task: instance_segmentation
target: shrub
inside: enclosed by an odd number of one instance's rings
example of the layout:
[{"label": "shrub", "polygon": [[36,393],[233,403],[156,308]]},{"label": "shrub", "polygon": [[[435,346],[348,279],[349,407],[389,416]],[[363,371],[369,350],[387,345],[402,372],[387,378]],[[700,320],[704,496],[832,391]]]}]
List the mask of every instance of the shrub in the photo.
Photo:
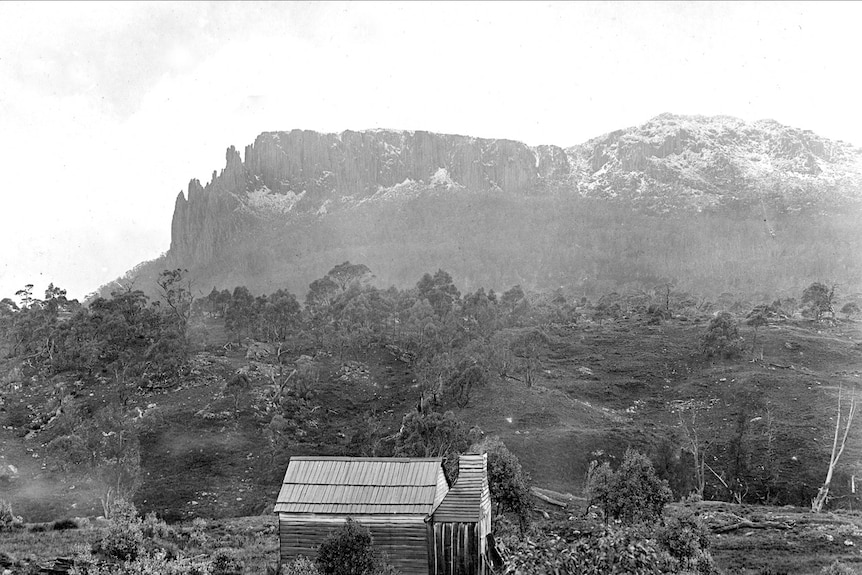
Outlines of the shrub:
[{"label": "shrub", "polygon": [[849,566],[837,560],[835,560],[831,565],[821,568],[820,575],[857,575],[857,572]]},{"label": "shrub", "polygon": [[318,551],[317,560],[321,572],[325,575],[367,575],[373,572],[374,566],[374,556],[370,531],[353,520],[348,518],[344,525],[337,531],[326,538],[320,546]]},{"label": "shrub", "polygon": [[107,530],[101,540],[95,544],[95,549],[98,554],[121,560],[134,560],[141,551],[143,543],[143,534],[141,526],[141,520],[133,503],[127,501],[119,497],[113,504]]},{"label": "shrub", "polygon": [[178,557],[177,549],[165,549],[148,537],[144,538],[144,532],[162,536],[174,533],[169,527],[152,513],[142,522],[133,504],[118,498],[113,505],[107,530],[100,541],[91,548],[78,548],[74,553],[74,564],[69,575],[241,575],[243,563],[221,555],[223,550],[218,551],[214,562],[204,559]]},{"label": "shrub", "polygon": [[55,521],[52,525],[52,530],[59,531],[63,530],[78,529],[79,527],[78,523],[71,519],[67,518]]},{"label": "shrub", "polygon": [[303,556],[299,556],[291,562],[283,564],[281,567],[281,575],[320,575],[320,571],[315,563],[311,560]]},{"label": "shrub", "polygon": [[208,575],[213,572],[208,562],[199,559],[185,558],[171,559],[164,550],[158,550],[152,553],[143,554],[134,561],[116,566],[111,575],[202,575]]},{"label": "shrub", "polygon": [[242,575],[244,566],[244,563],[234,550],[222,548],[216,551],[212,563],[212,575]]},{"label": "shrub", "polygon": [[195,518],[192,522],[192,526],[189,535],[189,539],[196,544],[202,546],[207,542],[208,538],[205,531],[207,524],[206,520],[202,518]]},{"label": "shrub", "polygon": [[324,575],[390,575],[395,571],[388,565],[384,557],[375,554],[373,547],[373,541],[369,530],[349,517],[344,525],[337,531],[326,538],[321,544],[318,550],[317,563],[320,572]]},{"label": "shrub", "polygon": [[699,573],[713,573],[715,569],[709,550],[709,531],[698,516],[688,510],[680,514],[672,516],[657,530],[657,540],[660,546],[685,569]]},{"label": "shrub", "polygon": [[721,312],[711,320],[707,330],[701,338],[701,352],[707,357],[711,357],[717,355],[724,358],[729,358],[734,357],[740,354],[742,350],[741,339],[739,335],[737,323],[731,314],[727,312]]},{"label": "shrub", "polygon": [[9,531],[23,527],[23,521],[21,517],[14,515],[11,505],[8,501],[0,499],[0,532]]},{"label": "shrub", "polygon": [[651,523],[661,519],[664,507],[671,500],[671,491],[666,481],[658,478],[650,460],[644,455],[632,449],[627,449],[622,464],[614,472],[606,462],[599,466],[595,461],[591,465],[588,474],[586,491],[591,505],[598,505],[603,511],[606,518],[618,519],[624,524]]},{"label": "shrub", "polygon": [[167,539],[173,537],[175,534],[174,530],[163,520],[158,518],[155,512],[149,512],[144,518],[141,525],[143,535],[148,538],[154,538]]},{"label": "shrub", "polygon": [[548,538],[535,542],[529,539],[514,539],[509,542],[510,554],[506,560],[505,573],[521,575],[544,575],[548,573],[565,573],[573,575],[656,575],[666,572],[670,565],[650,540],[645,538],[640,530],[624,528],[620,529],[610,529],[583,537],[571,543],[559,538]]}]

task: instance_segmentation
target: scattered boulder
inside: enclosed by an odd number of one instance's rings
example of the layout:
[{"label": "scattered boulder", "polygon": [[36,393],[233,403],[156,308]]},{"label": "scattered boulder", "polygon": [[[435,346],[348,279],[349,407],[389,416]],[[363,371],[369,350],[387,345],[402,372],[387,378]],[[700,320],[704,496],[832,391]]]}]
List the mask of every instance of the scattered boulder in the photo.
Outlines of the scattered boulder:
[{"label": "scattered boulder", "polygon": [[367,365],[363,363],[355,361],[347,361],[341,365],[336,375],[338,381],[354,383],[370,383],[372,379],[370,371]]},{"label": "scattered boulder", "polygon": [[576,369],[579,375],[582,379],[597,380],[600,379],[594,374],[593,370],[585,366],[581,366]]}]

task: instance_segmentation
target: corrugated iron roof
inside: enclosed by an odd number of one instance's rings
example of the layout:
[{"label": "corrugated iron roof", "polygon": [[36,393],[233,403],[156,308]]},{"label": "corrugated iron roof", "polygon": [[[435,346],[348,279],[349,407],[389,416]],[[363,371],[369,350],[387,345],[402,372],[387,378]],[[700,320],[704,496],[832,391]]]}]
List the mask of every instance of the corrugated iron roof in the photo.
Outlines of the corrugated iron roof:
[{"label": "corrugated iron roof", "polygon": [[438,475],[442,473],[442,458],[361,458],[339,457],[291,457],[275,507],[275,512],[293,513],[344,514],[429,514],[433,508],[438,481]]},{"label": "corrugated iron roof", "polygon": [[484,509],[490,509],[490,494],[487,473],[487,454],[480,455],[462,455],[459,459],[459,474],[456,481],[437,508],[433,511],[433,521],[438,522],[476,522],[481,521]]}]

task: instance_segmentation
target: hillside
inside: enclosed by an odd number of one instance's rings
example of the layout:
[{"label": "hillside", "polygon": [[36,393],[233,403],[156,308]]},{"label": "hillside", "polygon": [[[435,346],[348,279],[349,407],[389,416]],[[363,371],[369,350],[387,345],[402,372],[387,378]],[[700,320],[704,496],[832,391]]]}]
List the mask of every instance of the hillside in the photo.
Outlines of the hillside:
[{"label": "hillside", "polygon": [[[787,511],[780,506],[809,507],[824,479],[839,413],[844,423],[862,375],[862,333],[857,296],[814,284],[797,300],[710,299],[670,289],[606,294],[597,300],[569,298],[563,290],[527,294],[518,286],[499,294],[481,289],[462,295],[444,270],[424,274],[412,289],[376,289],[367,266],[345,262],[312,283],[303,306],[285,290],[254,297],[247,288],[212,293],[193,302],[183,273],[167,269],[161,276],[163,296],[154,302],[133,288],[82,307],[59,291],[22,298],[21,308],[4,299],[0,316],[0,498],[30,522],[103,514],[117,494],[130,496],[143,513],[152,512],[171,522],[268,514],[291,455],[440,456],[449,464],[484,438],[498,437],[516,456],[538,490],[572,505],[568,511],[538,509],[546,530],[580,536],[586,474],[593,461],[617,464],[630,446],[647,455],[658,476],[668,481],[675,501],[705,501],[699,508],[713,530],[717,559],[726,565],[756,567],[782,559],[788,572],[805,573],[774,554],[777,530],[787,534],[782,548],[803,555],[806,566],[821,566],[827,557],[848,557],[841,545],[860,534],[853,520]],[[861,440],[856,420],[829,489],[828,511],[858,510]],[[757,520],[766,531],[754,542],[732,532]],[[774,507],[766,511],[717,505],[721,502]]]},{"label": "hillside", "polygon": [[[492,377],[484,387],[474,389],[467,406],[448,405],[466,424],[503,438],[539,486],[580,495],[589,461],[618,458],[629,445],[646,451],[680,497],[693,489],[690,457],[681,426],[694,419],[709,441],[714,469],[744,481],[747,502],[807,505],[823,478],[834,424],[836,388],[855,389],[862,374],[862,329],[857,321],[832,327],[812,325],[809,320],[780,321],[760,331],[758,349],[765,359],[705,360],[698,351],[698,339],[706,324],[678,319],[659,324],[635,316],[552,331],[530,387],[511,379]],[[414,368],[389,350],[373,347],[357,352],[316,354],[320,374],[309,398],[291,407],[296,419],[282,443],[272,444],[267,435],[269,416],[265,408],[272,358],[248,359],[245,347],[225,351],[217,324],[210,327],[211,344],[192,357],[190,377],[176,387],[132,395],[124,410],[139,419],[143,481],[135,500],[143,510],[155,510],[169,519],[246,515],[265,512],[276,494],[284,467],[290,455],[370,453],[371,443],[398,431],[403,415],[415,409],[421,393]],[[4,466],[4,497],[11,497],[17,510],[33,520],[47,520],[68,514],[99,514],[98,501],[86,480],[62,477],[47,444],[62,430],[49,420],[59,394],[71,390],[82,411],[94,412],[116,400],[112,386],[67,382],[61,388],[56,379],[43,385],[6,383],[1,456]],[[862,454],[862,435],[854,433],[834,488],[841,498],[851,498],[849,481]],[[238,369],[248,374],[253,384],[234,415],[232,397],[224,385]],[[706,495],[730,500],[732,493],[710,476]],[[288,366],[315,349],[301,345],[287,356]],[[742,333],[750,341],[753,329]]]},{"label": "hillside", "polygon": [[227,151],[225,168],[204,185],[194,179],[176,199],[170,250],[163,257],[128,273],[149,291],[156,274],[167,266],[189,268],[202,290],[245,285],[260,294],[283,286],[298,294],[337,261],[362,261],[374,270],[380,286],[406,286],[427,269],[447,268],[461,288],[492,287],[501,291],[517,283],[532,289],[567,289],[596,296],[628,286],[643,290],[668,281],[690,291],[707,294],[796,293],[812,282],[827,278],[853,292],[862,287],[862,149],[771,121],[748,123],[729,117],[676,116],[665,113],[640,126],[616,131],[570,148],[420,132],[373,131],[324,134],[300,130],[262,133],[241,155],[233,146]]},{"label": "hillside", "polygon": [[[756,573],[768,564],[792,573],[809,573],[837,557],[853,562],[855,556],[844,541],[862,545],[857,515],[813,515],[788,507],[752,507],[761,504],[806,506],[823,479],[835,422],[837,389],[856,390],[862,373],[862,330],[858,321],[818,322],[797,317],[776,319],[760,330],[755,360],[747,353],[735,359],[704,359],[697,346],[708,316],[690,311],[660,322],[640,312],[608,316],[584,306],[576,324],[550,326],[531,383],[495,376],[474,390],[464,406],[450,405],[458,418],[486,435],[497,435],[515,453],[538,487],[575,495],[566,511],[549,505],[550,529],[578,527],[586,471],[591,460],[618,461],[628,446],[648,452],[659,474],[669,480],[677,499],[693,490],[693,464],[683,426],[697,428],[717,477],[707,477],[705,496],[712,500],[731,500],[740,493],[744,506],[706,502],[696,507],[716,534],[735,521],[772,522],[774,529],[725,533],[714,537],[715,558],[731,572]],[[175,385],[133,393],[121,410],[133,421],[140,440],[140,485],[134,500],[142,512],[154,511],[171,522],[268,514],[289,456],[310,454],[369,455],[397,433],[404,414],[416,410],[420,389],[418,368],[393,348],[376,346],[318,352],[310,339],[293,339],[284,363],[299,367],[303,355],[314,354],[318,370],[311,392],[284,405],[288,423],[274,440],[268,407],[274,358],[261,344],[232,346],[221,319],[205,321],[206,345],[191,356],[189,375]],[[117,401],[114,388],[101,380],[25,377],[12,371],[5,375],[0,443],[2,497],[30,522],[101,514],[98,477],[69,472],[51,443],[66,426],[59,413],[96,413]],[[850,489],[862,451],[862,435],[854,431],[833,484],[833,508],[858,509],[860,497]],[[252,384],[236,404],[226,384],[238,372],[247,373]],[[41,560],[70,552],[73,539],[55,536]],[[26,536],[8,539],[12,555],[35,554]],[[270,540],[255,531],[245,534],[264,546]],[[741,334],[748,346],[754,330],[744,327]],[[240,541],[240,531],[225,541]]]}]

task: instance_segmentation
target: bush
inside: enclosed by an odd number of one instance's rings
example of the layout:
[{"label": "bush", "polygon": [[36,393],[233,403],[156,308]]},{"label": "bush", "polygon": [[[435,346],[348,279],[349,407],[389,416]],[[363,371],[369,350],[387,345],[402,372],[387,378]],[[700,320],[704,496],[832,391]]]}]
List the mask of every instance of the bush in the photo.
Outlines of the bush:
[{"label": "bush", "polygon": [[666,481],[658,478],[650,460],[644,455],[632,449],[628,449],[620,466],[616,471],[612,470],[607,462],[600,465],[596,462],[591,463],[588,473],[586,491],[590,505],[598,505],[602,510],[606,519],[611,518],[619,520],[624,524],[629,525],[640,523],[652,523],[661,519],[664,507],[671,499],[671,491]]},{"label": "bush", "polygon": [[368,575],[374,572],[375,562],[370,531],[365,527],[348,518],[344,525],[337,531],[325,539],[318,549],[317,562],[323,575]]},{"label": "bush", "polygon": [[175,534],[174,529],[167,525],[167,523],[163,520],[158,518],[155,512],[150,512],[144,518],[141,525],[143,535],[148,538],[154,538],[167,539],[173,537]]},{"label": "bush", "polygon": [[11,505],[8,501],[0,499],[0,533],[7,531],[9,531],[23,527],[23,521],[21,517],[14,515]]},{"label": "bush", "polygon": [[[86,548],[76,550],[71,575],[242,575],[243,562],[223,550],[218,551],[213,561],[191,558],[178,557],[178,549],[169,543],[153,541],[154,537],[163,538],[174,534],[173,530],[151,513],[142,521],[132,503],[118,497],[112,506],[107,529],[101,540],[90,549]],[[173,549],[164,549],[165,544]]]},{"label": "bush", "polygon": [[857,572],[849,566],[837,560],[828,566],[822,568],[819,575],[857,575]]},{"label": "bush", "polygon": [[376,554],[373,548],[373,541],[369,530],[349,517],[343,526],[337,531],[326,538],[321,544],[318,550],[317,565],[321,574],[326,575],[395,575],[395,571],[387,562],[384,556]]},{"label": "bush", "polygon": [[731,314],[727,312],[721,312],[711,320],[707,330],[701,338],[701,351],[706,357],[719,356],[723,358],[731,358],[740,354],[742,350],[741,339],[739,335],[737,323]]},{"label": "bush", "polygon": [[281,567],[281,575],[320,575],[320,571],[315,563],[311,560],[303,556],[299,556],[291,562],[283,564]]},{"label": "bush", "polygon": [[666,558],[659,553],[655,546],[640,530],[624,528],[620,529],[610,529],[583,537],[571,543],[559,538],[549,538],[536,542],[529,539],[512,539],[507,543],[511,552],[506,560],[505,573],[521,575],[544,575],[548,573],[565,573],[573,575],[656,575],[667,572],[669,566]]},{"label": "bush", "polygon": [[242,575],[244,567],[244,563],[234,550],[230,549],[218,549],[214,555],[211,568],[212,575]]},{"label": "bush", "polygon": [[144,536],[141,526],[141,520],[133,503],[127,501],[119,497],[112,507],[107,531],[100,541],[95,545],[96,552],[107,557],[122,560],[134,560],[139,554],[142,549]]},{"label": "bush", "polygon": [[189,540],[200,546],[204,545],[207,541],[208,537],[205,531],[207,524],[206,520],[202,518],[195,518],[192,522],[191,530],[189,533]]},{"label": "bush", "polygon": [[52,530],[57,531],[74,529],[78,529],[79,527],[78,523],[71,519],[68,518],[64,519],[56,520],[52,525]]},{"label": "bush", "polygon": [[668,519],[658,530],[656,535],[659,545],[686,570],[698,573],[710,574],[716,571],[712,557],[709,551],[709,530],[697,516],[689,510]]},{"label": "bush", "polygon": [[74,567],[70,570],[70,575],[207,575],[211,573],[210,565],[205,561],[187,558],[173,559],[163,550],[158,550],[151,553],[142,554],[134,560],[121,563],[101,563],[96,557],[83,553],[76,554]]}]

